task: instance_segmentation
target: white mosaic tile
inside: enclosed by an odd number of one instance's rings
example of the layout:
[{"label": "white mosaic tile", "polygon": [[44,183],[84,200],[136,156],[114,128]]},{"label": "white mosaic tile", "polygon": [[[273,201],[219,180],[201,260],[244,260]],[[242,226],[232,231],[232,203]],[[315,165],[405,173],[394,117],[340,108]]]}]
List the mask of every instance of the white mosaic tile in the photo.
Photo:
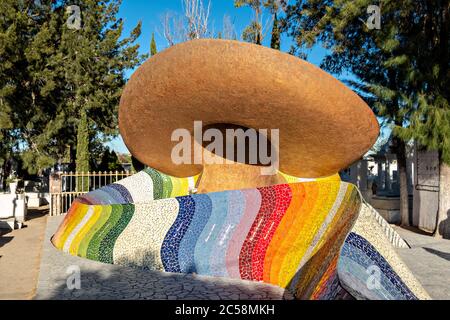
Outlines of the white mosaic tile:
[{"label": "white mosaic tile", "polygon": [[134,203],[146,202],[153,199],[153,181],[149,175],[143,171],[142,171],[132,176],[119,181],[117,183],[127,188],[131,195]]},{"label": "white mosaic tile", "polygon": [[179,203],[175,198],[158,200],[153,202],[136,204],[134,214],[128,225],[118,238],[115,244],[113,254],[114,263],[118,264],[143,267],[153,270],[164,270],[161,258],[160,249],[166,235],[176,218],[179,210]]}]

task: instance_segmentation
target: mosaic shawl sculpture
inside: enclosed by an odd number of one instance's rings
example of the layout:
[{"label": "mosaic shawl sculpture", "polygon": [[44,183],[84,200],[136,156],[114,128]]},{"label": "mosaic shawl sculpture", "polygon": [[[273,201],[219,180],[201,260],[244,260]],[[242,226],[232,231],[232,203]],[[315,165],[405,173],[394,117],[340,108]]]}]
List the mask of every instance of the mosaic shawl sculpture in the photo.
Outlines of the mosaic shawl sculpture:
[{"label": "mosaic shawl sculpture", "polygon": [[[195,40],[172,47],[151,58],[138,69],[128,83],[122,96],[119,114],[120,131],[130,152],[149,168],[128,178],[84,195],[76,199],[52,240],[55,247],[73,255],[98,261],[162,271],[226,277],[266,282],[286,289],[298,299],[335,299],[352,297],[359,299],[428,299],[428,295],[395,253],[393,244],[406,245],[375,211],[365,204],[355,186],[341,181],[336,173],[363,155],[375,141],[378,134],[378,124],[371,111],[359,97],[334,78],[317,68],[297,58],[260,46],[225,40]],[[272,176],[261,176],[259,166],[242,163],[223,165],[199,164],[174,164],[169,157],[174,144],[170,139],[172,131],[178,128],[190,128],[195,120],[202,120],[204,125],[220,128],[236,125],[247,128],[280,128],[279,158],[280,172]],[[198,189],[198,194],[190,194],[194,188]]]}]

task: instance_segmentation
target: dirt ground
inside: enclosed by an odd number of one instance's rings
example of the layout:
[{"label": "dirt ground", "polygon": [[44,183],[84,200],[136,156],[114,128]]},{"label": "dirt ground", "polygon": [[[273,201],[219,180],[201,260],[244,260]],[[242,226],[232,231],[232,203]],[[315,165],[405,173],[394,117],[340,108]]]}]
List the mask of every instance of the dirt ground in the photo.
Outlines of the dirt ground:
[{"label": "dirt ground", "polygon": [[19,230],[9,231],[0,229],[0,300],[21,300],[32,299],[35,294],[39,271],[41,251],[45,232],[47,218],[48,208],[43,208],[40,210],[28,210],[28,218],[23,228]]}]

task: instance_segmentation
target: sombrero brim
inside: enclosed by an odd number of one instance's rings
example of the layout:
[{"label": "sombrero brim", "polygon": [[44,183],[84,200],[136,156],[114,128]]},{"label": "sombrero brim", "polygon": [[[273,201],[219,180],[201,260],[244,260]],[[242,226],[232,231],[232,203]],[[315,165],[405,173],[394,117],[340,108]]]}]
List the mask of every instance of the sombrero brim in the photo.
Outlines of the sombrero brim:
[{"label": "sombrero brim", "polygon": [[186,42],[172,47],[152,57],[136,70],[126,86],[121,99],[119,114],[119,128],[124,141],[131,153],[143,163],[171,175],[179,177],[193,176],[201,172],[202,165],[187,164],[175,165],[171,158],[172,150],[177,143],[171,141],[172,131],[182,128],[192,131],[194,121],[202,121],[204,125],[219,123],[229,123],[255,129],[280,129],[279,155],[281,171],[297,177],[318,177],[331,175],[346,167],[362,156],[375,142],[379,133],[379,125],[372,111],[360,97],[342,83],[327,73],[307,62],[288,54],[261,46],[229,40],[203,40]]}]

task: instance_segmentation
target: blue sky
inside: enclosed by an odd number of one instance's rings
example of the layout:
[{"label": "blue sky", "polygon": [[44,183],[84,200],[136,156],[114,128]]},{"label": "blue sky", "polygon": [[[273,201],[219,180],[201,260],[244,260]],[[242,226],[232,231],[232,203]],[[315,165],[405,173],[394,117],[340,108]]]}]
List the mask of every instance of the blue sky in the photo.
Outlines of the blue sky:
[{"label": "blue sky", "polygon": [[[123,0],[118,16],[124,19],[124,36],[128,35],[138,22],[142,20],[142,33],[138,41],[141,53],[148,53],[150,49],[150,44],[152,33],[154,33],[158,51],[162,51],[168,46],[166,41],[162,35],[162,27],[161,18],[167,11],[182,13],[182,7],[181,0]],[[252,12],[250,8],[235,8],[233,4],[235,0],[211,0],[211,13],[210,20],[216,33],[222,29],[222,24],[224,15],[228,15],[233,23],[239,39],[243,30],[252,17]],[[317,46],[308,53],[308,61],[316,65],[319,65],[326,52],[323,48]],[[129,153],[122,140],[119,136],[108,145],[115,150],[122,153]],[[288,37],[283,36],[281,43],[282,51],[288,51],[292,43]],[[264,42],[265,46],[270,42],[270,30]],[[132,75],[133,70],[130,70],[126,76]],[[203,0],[205,4],[209,0]]]},{"label": "blue sky", "polygon": [[[167,42],[161,34],[162,28],[161,17],[167,12],[182,12],[182,0],[123,0],[119,13],[119,16],[123,18],[125,22],[124,35],[128,34],[139,21],[143,22],[142,34],[139,40],[141,47],[141,52],[148,52],[150,48],[150,43],[152,32],[154,32],[159,52],[167,47]],[[224,15],[229,15],[234,24],[236,31],[239,36],[252,17],[252,12],[250,8],[246,7],[236,9],[233,4],[235,0],[211,0],[211,12],[210,21],[216,33],[221,30]],[[319,63],[325,52],[320,48],[316,48],[310,58],[312,63]],[[284,37],[282,44],[282,50],[287,51],[291,44],[290,38]],[[270,42],[270,35],[268,35],[264,41],[267,46]],[[206,6],[208,0],[203,0]],[[265,12],[265,18],[270,17]]]}]

